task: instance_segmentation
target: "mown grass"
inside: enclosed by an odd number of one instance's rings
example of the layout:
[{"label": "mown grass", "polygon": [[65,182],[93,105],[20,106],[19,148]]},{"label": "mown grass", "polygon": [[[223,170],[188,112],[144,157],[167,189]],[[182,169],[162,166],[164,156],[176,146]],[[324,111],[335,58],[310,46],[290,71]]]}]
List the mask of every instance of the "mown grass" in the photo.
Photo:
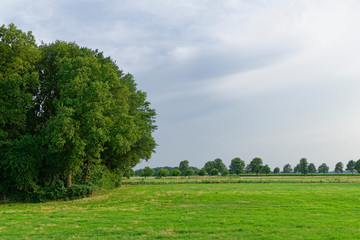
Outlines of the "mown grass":
[{"label": "mown grass", "polygon": [[17,203],[0,205],[0,239],[119,239],[360,239],[360,183],[272,183],[199,184],[126,185],[114,190],[99,193],[89,198],[70,201],[62,201],[34,204],[25,204]]}]

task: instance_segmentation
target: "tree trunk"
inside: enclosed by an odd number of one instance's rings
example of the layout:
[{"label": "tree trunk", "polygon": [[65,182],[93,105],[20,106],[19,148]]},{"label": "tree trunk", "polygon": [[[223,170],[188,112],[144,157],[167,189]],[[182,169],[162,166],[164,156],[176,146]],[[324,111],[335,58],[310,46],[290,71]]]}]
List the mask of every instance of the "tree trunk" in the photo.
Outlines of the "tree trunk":
[{"label": "tree trunk", "polygon": [[72,172],[70,169],[67,173],[67,181],[66,188],[70,188],[72,185]]}]

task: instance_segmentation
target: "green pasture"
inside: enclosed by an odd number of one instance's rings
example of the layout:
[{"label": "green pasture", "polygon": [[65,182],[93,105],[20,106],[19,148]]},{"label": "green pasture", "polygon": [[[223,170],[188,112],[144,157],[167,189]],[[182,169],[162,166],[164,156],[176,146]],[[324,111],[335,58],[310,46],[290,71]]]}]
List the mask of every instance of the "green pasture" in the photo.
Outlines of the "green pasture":
[{"label": "green pasture", "polygon": [[202,183],[360,183],[360,175],[356,174],[357,175],[343,174],[344,175],[321,174],[311,175],[305,176],[297,174],[298,175],[273,175],[265,176],[267,175],[258,176],[254,175],[232,176],[202,176],[204,177],[196,176],[186,177],[182,176],[174,177],[164,177],[160,178],[156,177],[134,177],[127,179],[122,180],[123,185],[153,184],[174,184],[195,183],[193,184]]},{"label": "green pasture", "polygon": [[218,184],[164,184],[124,185],[120,188],[108,191],[99,192],[88,198],[70,201],[59,201],[43,203],[9,203],[0,205],[0,239],[360,239],[360,183],[343,182],[333,183],[326,182],[292,183],[273,182],[267,183],[248,183]]}]

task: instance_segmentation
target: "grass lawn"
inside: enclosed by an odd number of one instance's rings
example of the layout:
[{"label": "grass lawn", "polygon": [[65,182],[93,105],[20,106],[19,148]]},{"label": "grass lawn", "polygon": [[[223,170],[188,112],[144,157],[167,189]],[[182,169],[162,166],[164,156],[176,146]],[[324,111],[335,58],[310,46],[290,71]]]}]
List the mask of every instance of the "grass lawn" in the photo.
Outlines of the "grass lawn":
[{"label": "grass lawn", "polygon": [[67,239],[71,238],[108,239],[261,239],[360,239],[360,183],[273,183],[196,184],[127,185],[120,188],[96,194],[92,197],[71,201],[61,201],[32,204],[23,204],[17,203],[0,205],[0,239]]}]

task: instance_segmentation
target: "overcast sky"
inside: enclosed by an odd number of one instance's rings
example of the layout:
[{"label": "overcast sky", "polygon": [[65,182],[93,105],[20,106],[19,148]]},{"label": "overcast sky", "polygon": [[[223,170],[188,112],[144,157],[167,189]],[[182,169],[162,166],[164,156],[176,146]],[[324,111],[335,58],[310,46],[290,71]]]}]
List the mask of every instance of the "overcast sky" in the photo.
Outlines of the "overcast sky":
[{"label": "overcast sky", "polygon": [[148,98],[157,112],[158,130],[154,135],[159,146],[150,161],[141,163],[137,167],[177,166],[181,160],[188,160],[192,166],[201,167],[208,161],[220,157],[228,167],[233,157],[239,157],[248,163],[255,157],[261,157],[271,168],[282,167],[287,163],[295,166],[303,156],[317,166],[326,161],[332,171],[336,162],[342,161],[345,165],[350,159],[358,160],[360,156],[360,1],[354,0],[271,0],[183,0],[179,1],[161,0],[110,0],[106,1],[76,0],[2,0],[0,10],[0,25],[13,23],[24,31],[32,31],[38,42],[50,43],[56,40],[74,41],[81,46],[98,49],[115,60],[121,69],[134,75],[139,88],[148,93]]}]

